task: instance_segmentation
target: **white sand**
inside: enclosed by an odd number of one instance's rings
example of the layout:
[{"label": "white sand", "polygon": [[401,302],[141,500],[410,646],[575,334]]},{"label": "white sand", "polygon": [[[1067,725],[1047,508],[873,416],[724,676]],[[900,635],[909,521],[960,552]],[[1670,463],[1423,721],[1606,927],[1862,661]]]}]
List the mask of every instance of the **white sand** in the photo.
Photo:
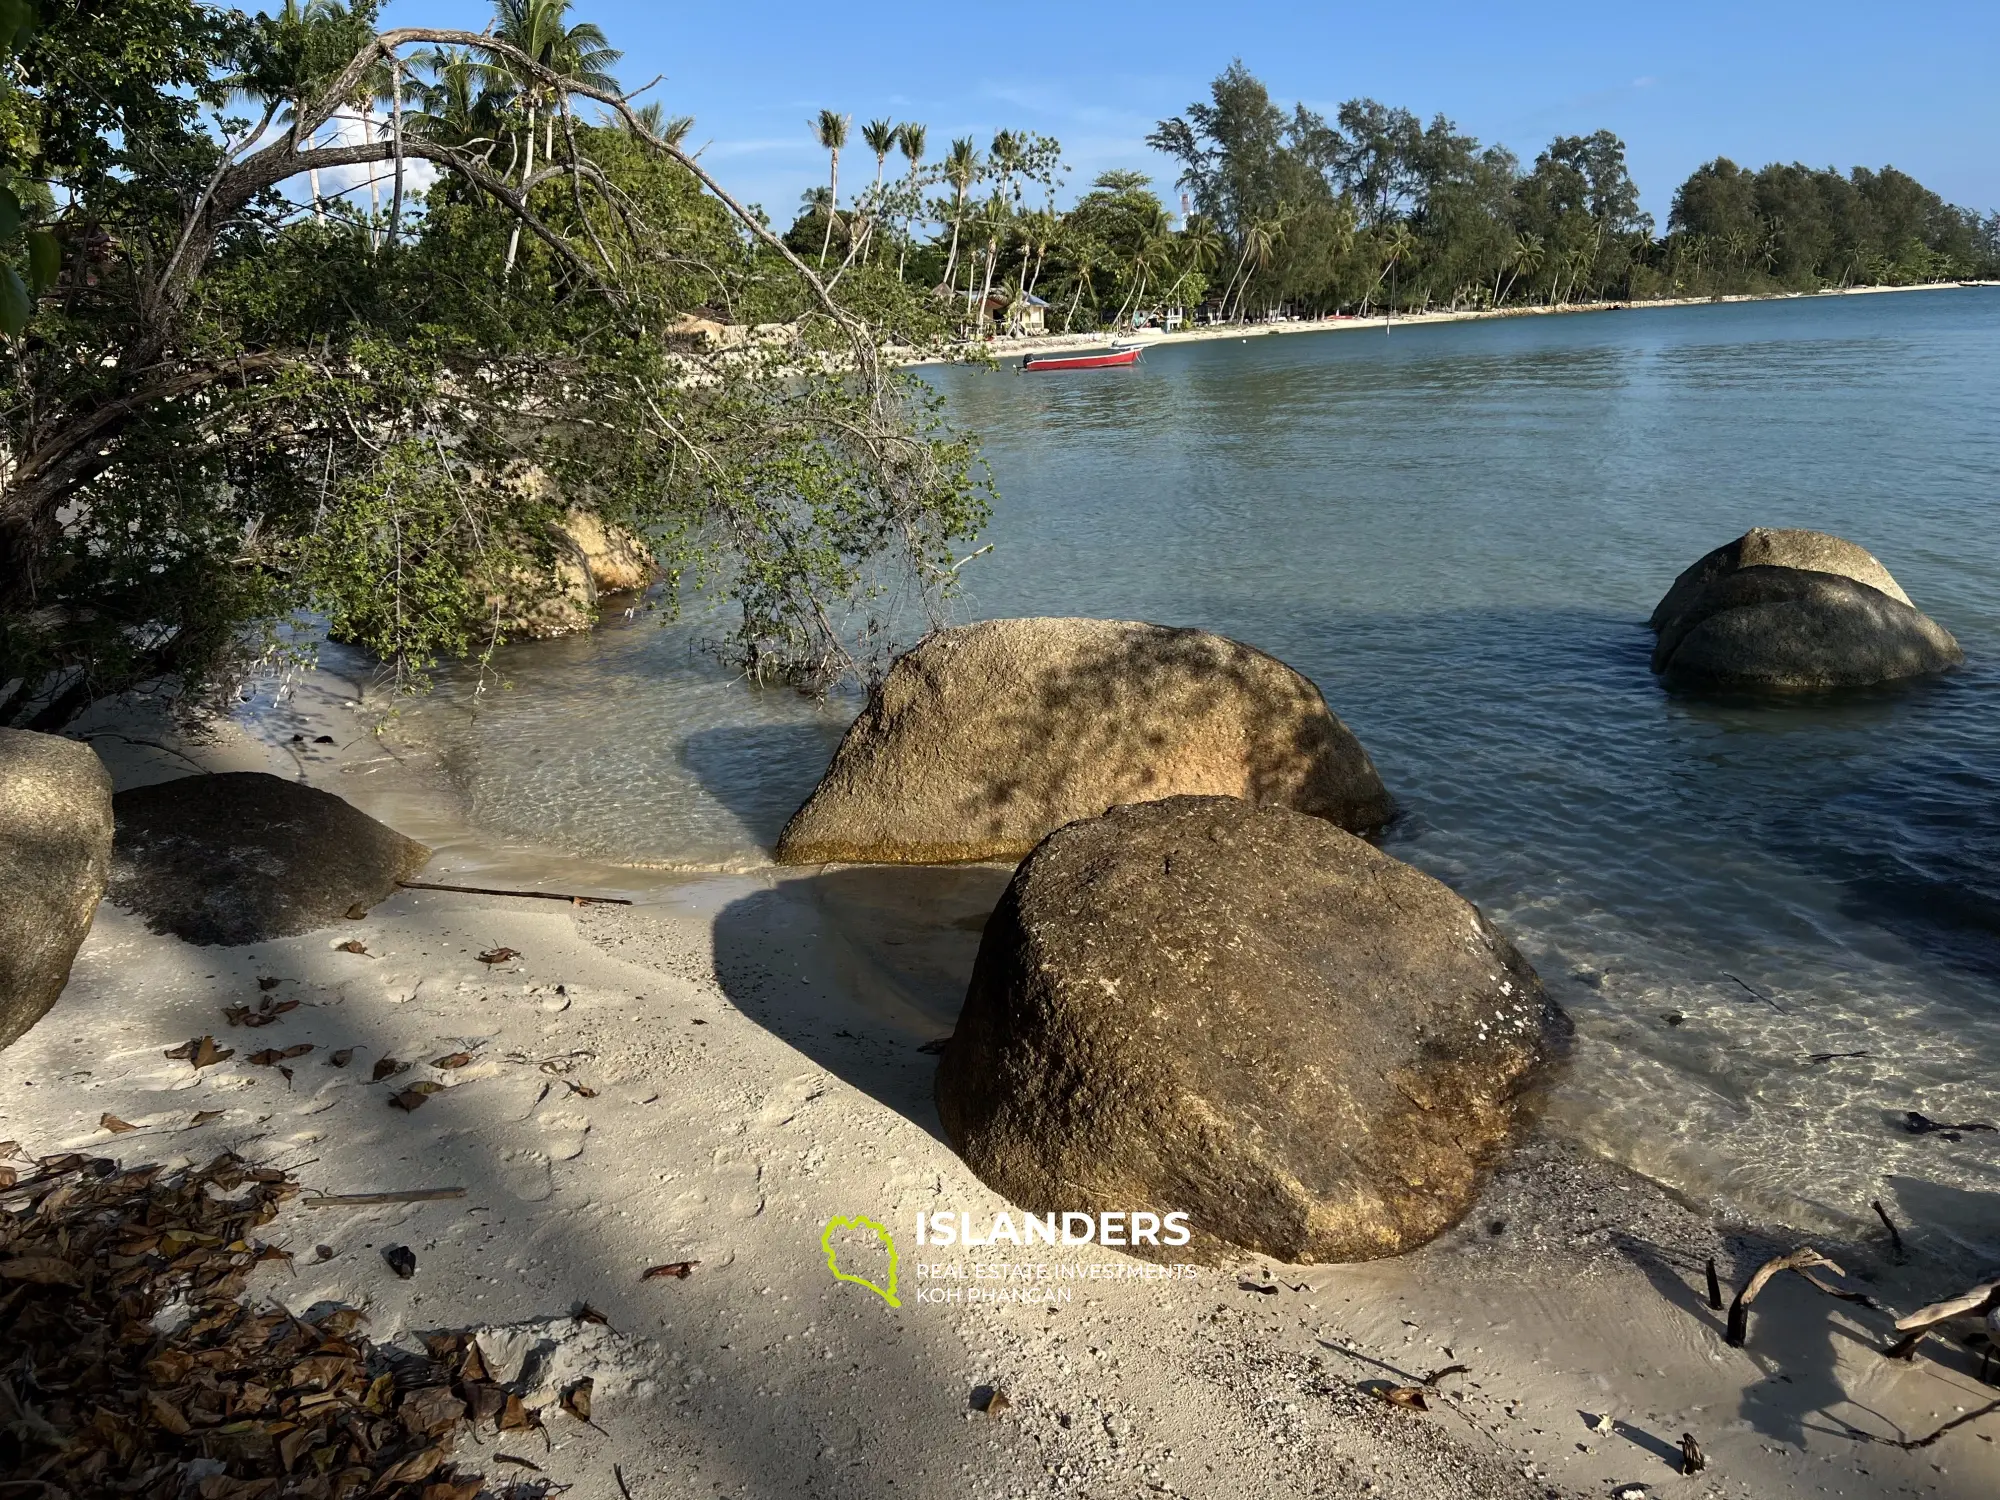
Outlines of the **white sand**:
[{"label": "white sand", "polygon": [[[84,1148],[138,1163],[237,1150],[332,1193],[463,1186],[460,1202],[288,1211],[267,1232],[298,1254],[256,1286],[295,1309],[332,1299],[365,1307],[379,1341],[422,1328],[476,1326],[542,1390],[593,1373],[597,1431],[551,1410],[549,1436],[511,1435],[498,1450],[529,1458],[583,1500],[617,1497],[616,1463],[634,1500],[703,1496],[1486,1496],[1601,1495],[1634,1480],[1662,1496],[1992,1496],[2000,1486],[2000,1412],[1912,1453],[1854,1437],[1918,1435],[2000,1396],[1943,1344],[1909,1367],[1878,1358],[1886,1316],[1824,1299],[1787,1276],[1760,1300],[1749,1350],[1729,1350],[1698,1289],[1707,1255],[1737,1278],[1760,1251],[1643,1182],[1552,1141],[1530,1145],[1462,1228],[1421,1254],[1372,1266],[1295,1268],[1252,1262],[1170,1282],[1067,1281],[1060,1306],[919,1302],[914,1215],[946,1208],[984,1219],[1005,1208],[939,1140],[923,1043],[947,1031],[983,918],[1007,871],[776,873],[681,884],[496,844],[459,825],[428,767],[395,759],[341,708],[343,685],[318,678],[292,721],[178,751],[208,765],[301,774],[441,848],[425,878],[631,894],[632,908],[407,892],[338,929],[241,949],[192,948],[106,906],[56,1010],[0,1058],[0,1132],[35,1153]],[[827,1273],[819,1241],[829,1218],[861,1214],[889,1224],[902,1251],[899,1310]],[[932,1253],[984,1289],[975,1269],[1129,1267],[1115,1251],[1000,1247]],[[1877,1296],[1906,1310],[1958,1285],[1914,1235],[1908,1267],[1864,1251]],[[187,768],[162,732],[126,721],[99,744],[123,785]],[[1426,1414],[1391,1409],[1358,1387],[1466,1363]],[[413,1114],[391,1109],[369,1072],[382,1055],[415,1063],[393,1086],[425,1078],[449,1085]],[[260,976],[301,1007],[264,1029],[228,1028],[221,1007],[258,999]],[[237,1054],[200,1074],[162,1052],[205,1032]],[[1677,1475],[1680,1433],[1695,1432],[1711,1461],[1701,1476]],[[248,1054],[307,1041],[290,1081]],[[395,1280],[378,1253],[396,1242],[416,1251],[415,1279]],[[999,1387],[1011,1403],[997,1418],[968,1410],[978,1387]],[[648,1265],[697,1259],[688,1279],[640,1280]],[[881,1256],[858,1251],[843,1266],[880,1277]],[[462,1049],[476,1061],[455,1071],[423,1064]],[[121,1136],[98,1126],[106,1112],[141,1128]],[[522,956],[486,966],[476,954],[502,945]],[[570,1318],[587,1301],[609,1328]]]},{"label": "white sand", "polygon": [[[1953,281],[1905,286],[1876,286],[1833,289],[1812,293],[1733,294],[1715,297],[1659,298],[1626,302],[1512,306],[1499,309],[1445,310],[1241,324],[1192,325],[1168,333],[1152,327],[1118,338],[1115,342],[1154,345],[1233,340],[1290,334],[1383,330],[1432,324],[1530,318],[1766,301],[1797,300],[1806,298],[1952,290],[2000,283]],[[986,341],[985,350],[994,360],[1102,347],[1115,340],[1106,332],[1084,334],[1051,334],[1036,336],[1000,336]],[[907,369],[949,362],[950,356],[935,355],[897,360]],[[959,346],[959,356],[971,345]]]}]

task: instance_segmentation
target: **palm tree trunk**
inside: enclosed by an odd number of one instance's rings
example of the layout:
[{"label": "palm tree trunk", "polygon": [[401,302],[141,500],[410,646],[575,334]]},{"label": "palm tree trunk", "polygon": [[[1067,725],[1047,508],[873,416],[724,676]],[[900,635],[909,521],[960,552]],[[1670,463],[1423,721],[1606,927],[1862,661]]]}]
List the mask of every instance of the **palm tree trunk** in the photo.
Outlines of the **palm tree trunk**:
[{"label": "palm tree trunk", "polygon": [[[536,106],[531,100],[526,138],[526,158],[521,177],[525,202],[526,185],[534,173],[536,137]],[[522,231],[520,222],[517,218],[511,233],[503,274],[510,274],[515,264]]]},{"label": "palm tree trunk", "polygon": [[827,212],[828,217],[818,264],[823,268],[830,245],[830,241],[835,215],[837,211],[838,149],[830,149],[831,166],[830,177],[830,193]]},{"label": "palm tree trunk", "polygon": [[1064,333],[1069,333],[1073,324],[1074,315],[1080,305],[1080,300],[1087,278],[1087,269],[1080,266],[1071,306],[1065,316]]},{"label": "palm tree trunk", "polygon": [[[906,216],[904,222],[904,238],[899,246],[898,271],[899,281],[903,277],[905,268],[913,221],[913,216]],[[908,184],[914,193],[916,179],[916,164],[912,162],[908,176]]]},{"label": "palm tree trunk", "polygon": [[405,181],[405,163],[403,149],[402,76],[400,58],[395,58],[392,67],[392,129],[394,137],[394,185],[388,243],[392,249],[396,246],[399,236]]},{"label": "palm tree trunk", "polygon": [[978,306],[978,320],[974,327],[976,332],[984,326],[986,318],[986,306],[990,298],[995,268],[997,263],[998,237],[989,239],[986,261],[985,278]]},{"label": "palm tree trunk", "polygon": [[942,284],[948,287],[953,285],[960,230],[963,215],[964,191],[960,189],[954,206],[951,243]]}]

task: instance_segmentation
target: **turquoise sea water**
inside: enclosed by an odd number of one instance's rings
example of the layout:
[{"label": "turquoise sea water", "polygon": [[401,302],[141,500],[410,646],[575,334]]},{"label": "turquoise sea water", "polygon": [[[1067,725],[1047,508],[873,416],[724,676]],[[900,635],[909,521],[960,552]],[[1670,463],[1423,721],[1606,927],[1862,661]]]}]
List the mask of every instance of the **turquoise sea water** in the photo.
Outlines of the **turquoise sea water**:
[{"label": "turquoise sea water", "polygon": [[[1003,498],[958,615],[1081,614],[1204,626],[1268,649],[1314,679],[1367,747],[1404,810],[1385,845],[1475,899],[1511,932],[1579,1024],[1579,1060],[1554,1104],[1558,1125],[1684,1190],[1800,1221],[1859,1221],[1873,1198],[2000,1255],[2000,1137],[1917,1138],[1900,1129],[1901,1114],[2000,1120],[2000,289],[1968,289],[1345,332],[1154,348],[1138,369],[1052,377],[953,368],[933,373],[958,422],[981,433]],[[686,868],[748,867],[814,782],[852,709],[735,684],[700,653],[697,626],[660,630],[641,617],[585,638],[512,647],[476,720],[461,683],[411,712],[412,730],[440,744],[476,824],[610,859]],[[1763,704],[1667,696],[1648,673],[1647,613],[1682,566],[1753,525],[1822,528],[1866,545],[1967,650],[1966,668],[1936,681],[1822,701]]]}]

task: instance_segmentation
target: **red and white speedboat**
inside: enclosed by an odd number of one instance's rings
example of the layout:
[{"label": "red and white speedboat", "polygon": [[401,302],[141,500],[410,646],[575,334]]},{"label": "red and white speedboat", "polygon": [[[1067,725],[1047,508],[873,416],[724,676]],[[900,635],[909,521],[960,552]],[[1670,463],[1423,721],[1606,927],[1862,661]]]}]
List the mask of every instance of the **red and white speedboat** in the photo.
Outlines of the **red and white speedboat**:
[{"label": "red and white speedboat", "polygon": [[1141,347],[1111,348],[1103,352],[1081,351],[1025,356],[1021,367],[1024,372],[1042,372],[1106,368],[1137,364],[1141,355]]}]

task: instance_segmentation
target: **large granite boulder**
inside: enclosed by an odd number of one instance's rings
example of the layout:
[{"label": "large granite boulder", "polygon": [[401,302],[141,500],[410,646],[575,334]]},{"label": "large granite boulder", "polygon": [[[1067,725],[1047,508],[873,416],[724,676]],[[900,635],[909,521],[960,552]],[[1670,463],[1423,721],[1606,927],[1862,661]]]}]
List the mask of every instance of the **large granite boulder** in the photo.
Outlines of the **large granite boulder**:
[{"label": "large granite boulder", "polygon": [[62,991],[104,891],[112,847],[112,785],[101,760],[89,746],[51,735],[0,728],[0,1048],[17,1039],[51,1008]]},{"label": "large granite boulder", "polygon": [[1054,828],[1120,804],[1187,794],[1224,795],[1290,807],[1358,832],[1386,824],[1394,806],[1368,756],[1309,680],[1263,652],[1208,632],[1131,622],[1062,618],[1002,619],[938,632],[898,660],[846,735],[820,785],[783,831],[775,853],[781,863],[867,862],[920,863],[1020,858]]},{"label": "large granite boulder", "polygon": [[122,792],[115,798],[116,840],[109,897],[147,917],[151,928],[199,944],[243,944],[293,935],[334,923],[358,908],[370,908],[422,868],[432,853],[331,794],[272,775],[246,772],[188,777]]},{"label": "large granite boulder", "polygon": [[1840,538],[1810,531],[1758,529],[1711,553],[1680,574],[1648,622],[1658,635],[1652,665],[1671,685],[1776,691],[1813,691],[1875,684],[1943,671],[1964,659],[1950,633],[1916,609],[1888,571],[1870,553]]},{"label": "large granite boulder", "polygon": [[1570,1026],[1510,942],[1449,888],[1320,819],[1227,798],[1183,797],[1119,808],[1052,833],[1023,864],[987,925],[958,1027],[942,1056],[935,1093],[945,1131],[981,1179],[1030,1212],[1186,1212],[1195,1239],[1185,1250],[1133,1250],[1178,1259],[1246,1250],[1295,1262],[1362,1260],[1406,1251],[1445,1230],[1470,1207],[1482,1173],[1513,1135],[1525,1091],[1565,1048]]}]

